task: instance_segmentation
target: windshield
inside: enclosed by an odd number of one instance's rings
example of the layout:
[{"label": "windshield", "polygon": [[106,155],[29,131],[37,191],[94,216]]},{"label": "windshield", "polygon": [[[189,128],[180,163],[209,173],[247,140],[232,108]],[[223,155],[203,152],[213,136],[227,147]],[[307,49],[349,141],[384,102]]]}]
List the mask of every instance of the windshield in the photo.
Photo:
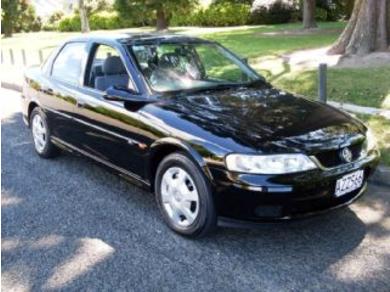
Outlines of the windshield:
[{"label": "windshield", "polygon": [[192,89],[216,87],[220,85],[242,85],[251,83],[259,79],[259,76],[254,73],[251,69],[228,51],[219,45],[207,43],[190,43],[170,44],[165,43],[161,44],[133,45],[129,47],[131,49],[139,66],[152,89],[158,92],[165,92]]}]

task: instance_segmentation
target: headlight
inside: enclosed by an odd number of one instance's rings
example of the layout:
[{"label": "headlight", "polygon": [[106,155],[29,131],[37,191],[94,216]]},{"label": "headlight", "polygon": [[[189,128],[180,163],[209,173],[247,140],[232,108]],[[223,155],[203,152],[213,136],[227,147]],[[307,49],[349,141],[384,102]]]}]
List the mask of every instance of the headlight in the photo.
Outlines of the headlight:
[{"label": "headlight", "polygon": [[366,133],[367,150],[368,151],[375,149],[377,147],[377,143],[376,138],[374,134],[371,129],[368,129]]},{"label": "headlight", "polygon": [[288,154],[266,155],[257,155],[235,154],[226,155],[225,163],[226,161],[226,166],[230,171],[255,174],[284,174],[304,171],[316,168],[315,163],[307,156],[303,154]]},{"label": "headlight", "polygon": [[374,134],[371,129],[368,128],[367,132],[366,133],[366,138],[364,142],[363,149],[363,154],[367,155],[368,152],[377,148],[377,143],[376,138]]}]

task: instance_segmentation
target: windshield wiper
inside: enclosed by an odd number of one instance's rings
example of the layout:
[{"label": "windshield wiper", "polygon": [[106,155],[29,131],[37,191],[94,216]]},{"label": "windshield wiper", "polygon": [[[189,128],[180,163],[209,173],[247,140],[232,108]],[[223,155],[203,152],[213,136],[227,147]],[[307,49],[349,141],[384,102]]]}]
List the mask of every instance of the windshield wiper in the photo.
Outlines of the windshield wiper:
[{"label": "windshield wiper", "polygon": [[223,83],[219,84],[214,84],[210,86],[201,87],[197,88],[192,88],[184,90],[183,91],[183,92],[190,93],[206,91],[215,90],[229,89],[233,87],[237,87],[242,86],[245,84],[231,83]]},{"label": "windshield wiper", "polygon": [[244,86],[253,86],[262,85],[266,85],[270,84],[264,79],[266,78],[260,78],[255,80],[251,82],[250,82]]}]

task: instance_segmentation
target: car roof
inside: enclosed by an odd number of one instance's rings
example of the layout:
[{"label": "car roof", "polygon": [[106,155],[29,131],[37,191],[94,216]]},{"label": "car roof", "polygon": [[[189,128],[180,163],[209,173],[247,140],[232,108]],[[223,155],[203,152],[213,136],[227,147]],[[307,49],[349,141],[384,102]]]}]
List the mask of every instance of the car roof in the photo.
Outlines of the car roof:
[{"label": "car roof", "polygon": [[122,33],[120,34],[90,34],[73,38],[66,42],[83,41],[87,41],[106,42],[128,44],[148,44],[171,43],[214,43],[209,41],[199,38],[176,34],[147,33]]}]

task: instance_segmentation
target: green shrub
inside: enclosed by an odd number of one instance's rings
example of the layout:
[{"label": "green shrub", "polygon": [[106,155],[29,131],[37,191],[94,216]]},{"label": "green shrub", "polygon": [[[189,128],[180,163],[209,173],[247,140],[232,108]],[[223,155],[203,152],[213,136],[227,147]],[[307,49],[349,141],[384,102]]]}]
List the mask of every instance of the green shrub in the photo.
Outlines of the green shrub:
[{"label": "green shrub", "polygon": [[188,15],[178,14],[174,14],[171,20],[171,25],[178,26],[192,25],[195,26],[227,26],[244,25],[248,23],[249,19],[250,6],[245,4],[239,4],[231,3],[225,2],[227,3],[214,4],[205,9],[200,9]]},{"label": "green shrub", "polygon": [[61,11],[57,11],[53,13],[52,13],[46,21],[47,22],[44,22],[42,26],[42,30],[47,31],[54,31],[58,30],[58,27],[59,23],[64,16],[64,13]]},{"label": "green shrub", "polygon": [[69,32],[80,31],[81,29],[81,25],[80,16],[75,14],[76,15],[69,16],[64,18],[59,21],[58,26],[58,30],[62,32]]},{"label": "green shrub", "polygon": [[315,17],[316,21],[323,21],[323,22],[328,20],[328,11],[326,9],[320,8],[317,7],[315,13]]},{"label": "green shrub", "polygon": [[42,25],[42,30],[45,31],[56,31],[57,29],[57,27],[52,24],[50,24],[46,23]]},{"label": "green shrub", "polygon": [[287,23],[291,21],[294,17],[298,8],[295,1],[291,0],[255,0],[252,5],[251,12],[251,24],[270,24]]},{"label": "green shrub", "polygon": [[[107,30],[123,28],[134,26],[134,24],[130,21],[125,20],[121,19],[117,13],[113,12],[99,12],[93,14],[89,16],[89,25],[91,30]],[[54,25],[46,24],[44,28],[47,30],[57,29],[62,32],[66,32],[81,31],[81,23],[79,14],[74,14],[74,15],[67,17],[61,19],[58,23],[58,25]]]},{"label": "green shrub", "polygon": [[99,12],[99,13],[94,14],[89,17],[89,22],[91,30],[115,29],[122,28],[123,23],[122,22],[119,17],[116,13],[103,12]]},{"label": "green shrub", "polygon": [[354,0],[317,0],[316,5],[317,9],[319,8],[323,9],[327,11],[327,16],[326,20],[329,21],[338,21],[342,19],[349,19],[351,15],[354,4]]}]

